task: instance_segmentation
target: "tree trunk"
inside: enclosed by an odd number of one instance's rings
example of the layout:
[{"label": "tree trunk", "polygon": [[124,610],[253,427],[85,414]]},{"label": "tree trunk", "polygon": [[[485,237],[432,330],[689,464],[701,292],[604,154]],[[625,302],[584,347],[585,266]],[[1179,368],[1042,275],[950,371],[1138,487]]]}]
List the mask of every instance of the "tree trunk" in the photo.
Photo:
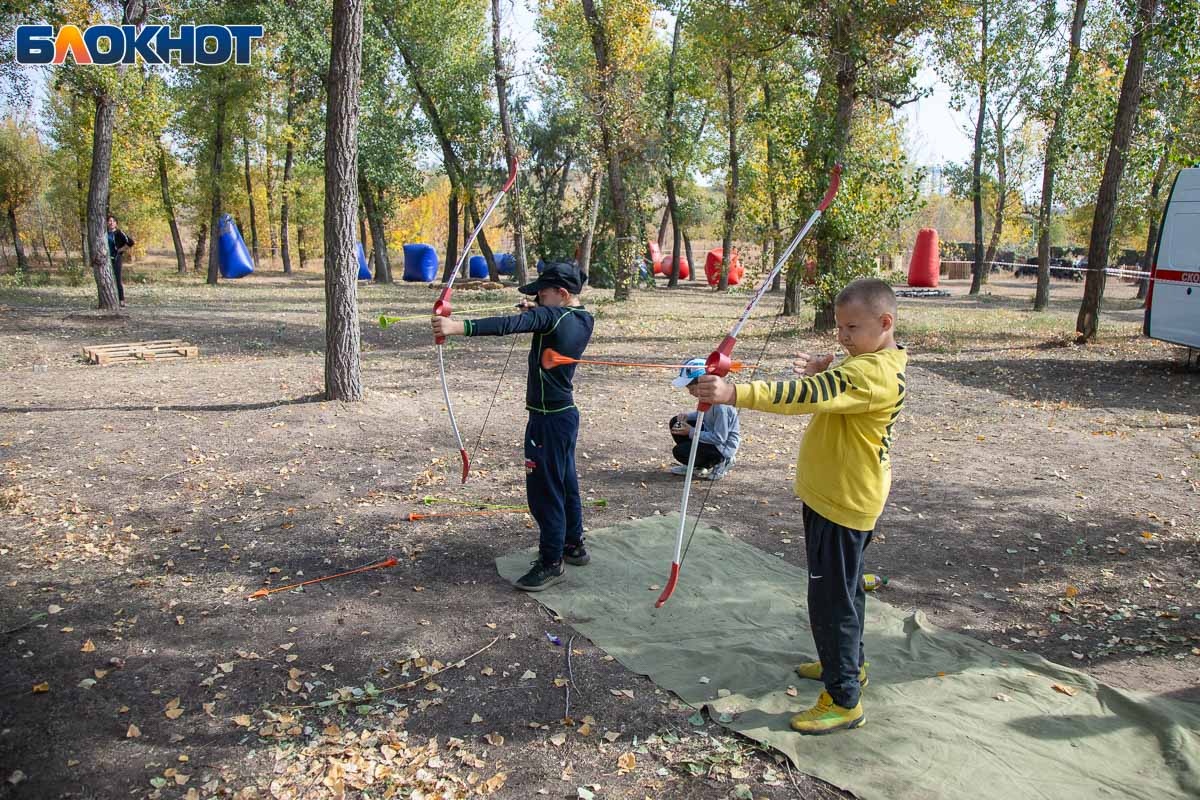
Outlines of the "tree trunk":
[{"label": "tree trunk", "polygon": [[17,271],[21,273],[29,272],[30,266],[20,240],[15,209],[12,205],[8,205],[7,210],[7,214],[17,262]]},{"label": "tree trunk", "polygon": [[289,225],[291,185],[291,179],[294,157],[294,134],[292,128],[294,113],[295,77],[294,70],[289,70],[288,81],[288,92],[285,116],[285,157],[281,188],[280,221],[280,249],[283,272],[289,276],[292,272],[292,265],[290,255],[290,236]]},{"label": "tree trunk", "polygon": [[[766,152],[767,186],[769,203],[771,258],[768,264],[773,267],[782,250],[778,192],[776,185],[777,144],[774,138],[768,133],[766,140]],[[763,80],[764,111],[768,120],[772,120],[773,100],[769,76],[764,68]],[[782,268],[773,279],[770,292],[779,292],[784,271]],[[767,130],[773,130],[769,124]]]},{"label": "tree trunk", "polygon": [[[857,66],[853,54],[854,48],[850,33],[854,24],[847,15],[836,20],[831,33],[830,49],[837,59],[836,70],[832,77],[835,93],[834,111],[826,143],[821,143],[820,158],[810,157],[810,162],[820,165],[822,178],[829,175],[835,164],[841,163],[850,143],[854,104],[857,91]],[[824,219],[817,224],[814,246],[818,268],[823,273],[836,269],[838,258],[838,240]],[[832,298],[819,300],[815,305],[813,330],[819,332],[831,329],[834,325]],[[819,86],[826,87],[830,80],[824,75]],[[798,304],[792,303],[792,313],[798,312]],[[798,282],[792,291],[799,292]]]},{"label": "tree trunk", "polygon": [[328,93],[325,146],[324,266],[325,270],[326,313],[325,396],[327,400],[358,401],[363,397],[360,361],[360,329],[358,315],[354,219],[358,208],[357,129],[359,106],[359,83],[361,71],[364,0],[334,0],[330,63],[327,83]]},{"label": "tree trunk", "polygon": [[992,230],[985,257],[986,262],[993,262],[1002,236],[1008,192],[1007,181],[1007,170],[1005,146],[1005,134],[999,115],[994,119],[996,136],[997,154],[997,198]]},{"label": "tree trunk", "polygon": [[53,269],[53,261],[50,249],[48,245],[46,234],[46,225],[44,211],[40,195],[35,198],[35,210],[38,222],[41,243],[47,260],[47,265],[48,269]]},{"label": "tree trunk", "polygon": [[[274,176],[273,159],[271,146],[272,142],[268,128],[264,144],[265,193],[268,216],[267,224],[269,257],[273,263],[277,250],[274,203],[273,195],[274,191]],[[271,118],[268,113],[265,119]]]},{"label": "tree trunk", "polygon": [[[1152,181],[1148,205],[1149,227],[1146,246],[1141,263],[1141,270],[1147,272],[1151,271],[1154,261],[1154,251],[1157,245],[1159,226],[1162,210],[1159,203],[1160,192],[1165,179],[1174,139],[1172,135],[1168,134]],[[1137,299],[1144,300],[1148,292],[1149,280],[1143,277],[1139,282]]]},{"label": "tree trunk", "polygon": [[1152,35],[1154,18],[1158,8],[1158,0],[1139,0],[1138,9],[1120,93],[1110,146],[1096,201],[1088,253],[1088,268],[1082,303],[1078,314],[1076,328],[1078,345],[1092,341],[1097,334],[1099,314],[1107,276],[1105,272],[1119,186],[1140,102],[1141,82],[1144,69],[1148,38]]},{"label": "tree trunk", "polygon": [[443,284],[448,281],[452,270],[458,259],[458,237],[460,213],[457,187],[452,180],[448,197],[448,207],[447,214],[448,226],[446,252],[443,268],[442,280]]},{"label": "tree trunk", "polygon": [[684,243],[684,248],[687,260],[689,264],[690,270],[691,281],[695,282],[699,280],[697,274],[693,252],[692,243],[686,227],[682,227],[681,233]]},{"label": "tree trunk", "polygon": [[981,26],[979,106],[975,130],[972,169],[972,197],[974,221],[974,249],[971,287],[969,292],[972,296],[978,294],[985,279],[984,271],[988,267],[984,265],[982,192],[981,179],[982,156],[988,92],[988,29],[989,25],[988,0],[981,0]]},{"label": "tree trunk", "polygon": [[1049,286],[1050,232],[1052,217],[1054,186],[1074,84],[1078,70],[1083,26],[1086,13],[1087,0],[1075,0],[1070,39],[1068,61],[1055,107],[1056,111],[1045,149],[1041,198],[1037,223],[1038,245],[1038,275],[1033,310],[1042,311],[1047,307],[1049,299]]},{"label": "tree trunk", "polygon": [[[494,254],[483,230],[481,229],[476,239],[489,270],[489,278],[493,281],[499,281],[498,267],[495,260]],[[480,224],[480,213],[472,199],[467,205],[467,213],[472,229]]]},{"label": "tree trunk", "polygon": [[250,148],[248,138],[243,136],[244,152],[244,166],[245,180],[249,210],[252,243],[251,248],[253,261],[257,264],[259,260],[259,251],[256,218],[256,214],[251,177],[250,158]]},{"label": "tree trunk", "polygon": [[[511,165],[517,158],[515,138],[508,108],[507,91],[508,72],[504,62],[501,44],[499,0],[491,0],[492,18],[492,39],[495,64],[495,81],[497,89],[498,109],[503,135],[506,161]],[[513,243],[514,275],[518,285],[526,284],[526,249],[524,229],[524,220],[520,192],[520,180],[510,189],[508,198],[510,218],[513,229]]]},{"label": "tree trunk", "polygon": [[593,169],[589,177],[588,192],[588,205],[589,209],[587,226],[585,227],[583,240],[580,247],[581,255],[579,266],[582,273],[589,274],[593,239],[598,217],[601,191],[599,170]]},{"label": "tree trunk", "polygon": [[664,241],[668,227],[671,221],[671,212],[669,203],[663,210],[658,228],[656,240],[658,246],[661,252]]},{"label": "tree trunk", "polygon": [[209,225],[210,234],[207,275],[206,282],[211,285],[217,285],[219,277],[219,253],[220,221],[222,201],[222,183],[225,113],[226,102],[224,85],[225,81],[223,75],[218,81],[218,90],[217,107],[215,116],[216,122],[210,178],[211,182],[211,203]]},{"label": "tree trunk", "polygon": [[208,233],[207,223],[201,222],[199,228],[194,255],[193,271],[198,273],[201,269],[203,256],[206,251],[207,231]]},{"label": "tree trunk", "polygon": [[87,227],[91,266],[97,286],[99,309],[115,313],[118,309],[118,298],[115,281],[110,262],[106,228],[107,209],[106,204],[110,186],[112,138],[116,108],[116,98],[104,92],[96,97],[96,110],[93,133],[92,159],[87,202]]},{"label": "tree trunk", "polygon": [[632,241],[630,234],[630,219],[627,206],[621,161],[622,148],[619,141],[620,133],[613,129],[614,122],[612,104],[616,92],[614,72],[609,62],[606,35],[593,0],[581,0],[583,12],[587,22],[596,59],[596,73],[600,83],[598,107],[596,111],[596,119],[600,129],[603,151],[607,164],[610,203],[613,209],[615,239],[614,300],[621,301],[630,299],[632,278],[630,260],[626,255]]},{"label": "tree trunk", "polygon": [[299,266],[301,270],[305,269],[308,253],[306,247],[306,225],[302,222],[298,220],[297,229],[297,245]]},{"label": "tree trunk", "polygon": [[166,151],[161,142],[157,142],[158,155],[157,164],[163,203],[172,237],[174,250],[176,257],[178,274],[183,275],[187,273],[186,258],[184,249],[170,192]]},{"label": "tree trunk", "polygon": [[371,233],[372,247],[372,258],[375,269],[374,280],[378,283],[392,283],[393,279],[387,247],[386,235],[381,214],[368,179],[360,169],[360,183],[359,188]]},{"label": "tree trunk", "polygon": [[[682,228],[679,222],[679,214],[676,189],[673,177],[669,173],[666,179],[667,201],[667,212],[672,223],[672,257],[669,271],[668,288],[677,288],[680,274],[680,263],[682,244]],[[689,261],[689,271],[694,270],[696,266]]]},{"label": "tree trunk", "polygon": [[729,286],[728,280],[733,250],[733,235],[739,211],[739,162],[737,140],[737,107],[731,60],[727,55],[724,66],[724,80],[727,103],[728,156],[729,170],[726,186],[725,200],[724,227],[722,241],[722,260],[718,290],[725,291]]}]

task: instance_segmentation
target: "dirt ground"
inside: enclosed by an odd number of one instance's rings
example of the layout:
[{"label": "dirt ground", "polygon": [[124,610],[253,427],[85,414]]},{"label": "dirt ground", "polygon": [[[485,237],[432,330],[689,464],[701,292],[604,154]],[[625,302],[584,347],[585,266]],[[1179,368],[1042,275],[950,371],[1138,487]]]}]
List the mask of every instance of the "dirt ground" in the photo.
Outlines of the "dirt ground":
[{"label": "dirt ground", "polygon": [[[96,320],[90,288],[0,289],[0,798],[443,796],[655,798],[838,797],[840,793],[731,735],[621,666],[497,577],[493,557],[537,540],[530,520],[521,513],[408,523],[425,496],[523,504],[521,437],[525,340],[518,342],[493,400],[510,341],[454,340],[446,353],[455,409],[478,468],[463,488],[424,319],[379,330],[379,313],[424,315],[435,293],[426,286],[362,287],[364,403],[322,403],[323,298],[320,277],[267,275],[213,288],[162,281],[131,285],[127,320]],[[1200,702],[1200,375],[1185,368],[1182,349],[1144,339],[1132,287],[1110,281],[1100,341],[1083,349],[1069,344],[1081,285],[1055,281],[1051,311],[1031,313],[1032,282],[994,277],[985,295],[971,299],[956,281],[950,298],[902,300],[899,337],[910,349],[909,404],[895,432],[893,493],[868,556],[870,569],[892,579],[880,596],[898,606],[923,609],[940,626],[1077,667],[1110,684]],[[587,513],[591,529],[677,509],[682,485],[670,473],[665,418],[688,405],[664,373],[581,367],[577,377],[580,479],[588,497],[608,503]],[[797,503],[788,496],[802,419],[745,414],[738,465],[708,496],[705,521],[798,565],[805,559]],[[672,362],[707,353],[725,333],[746,299],[689,286],[614,305],[609,291],[584,294],[599,314],[591,357]],[[810,333],[811,316],[771,321],[781,299],[768,295],[738,346],[747,361],[765,352],[758,376],[782,375],[797,350],[831,350],[831,339]],[[199,359],[101,367],[80,361],[83,344],[182,338],[199,347]],[[250,602],[245,595],[389,558],[398,564]],[[458,313],[515,298],[510,290],[456,295]]]}]

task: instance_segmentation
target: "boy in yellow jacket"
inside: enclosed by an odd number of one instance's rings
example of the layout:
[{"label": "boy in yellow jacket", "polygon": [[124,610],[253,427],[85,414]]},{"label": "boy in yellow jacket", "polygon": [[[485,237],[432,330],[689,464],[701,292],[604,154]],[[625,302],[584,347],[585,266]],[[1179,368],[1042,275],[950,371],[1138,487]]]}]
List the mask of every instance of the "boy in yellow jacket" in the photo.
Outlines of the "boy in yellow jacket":
[{"label": "boy in yellow jacket", "polygon": [[832,355],[799,354],[794,369],[803,379],[774,382],[757,381],[735,386],[712,374],[699,378],[695,394],[699,400],[775,413],[814,415],[800,446],[794,492],[801,499],[809,573],[808,600],[811,628],[819,660],[797,666],[800,676],[823,681],[825,688],[813,707],[792,717],[791,728],[808,735],[862,726],[866,720],[860,696],[867,679],[862,641],[864,621],[863,556],[888,496],[891,480],[890,450],[893,427],[905,400],[907,352],[895,343],[896,297],[889,284],[873,278],[853,281],[836,297],[834,310],[839,342],[849,356],[834,367]]}]

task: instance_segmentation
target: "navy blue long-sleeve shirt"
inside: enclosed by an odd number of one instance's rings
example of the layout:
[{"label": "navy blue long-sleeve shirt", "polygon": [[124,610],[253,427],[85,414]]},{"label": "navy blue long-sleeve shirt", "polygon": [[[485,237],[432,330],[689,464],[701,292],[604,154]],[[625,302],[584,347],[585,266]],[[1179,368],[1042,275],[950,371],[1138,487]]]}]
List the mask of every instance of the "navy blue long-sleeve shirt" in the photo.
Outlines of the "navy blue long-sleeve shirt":
[{"label": "navy blue long-sleeve shirt", "polygon": [[581,358],[593,332],[595,318],[582,306],[545,307],[539,306],[519,314],[464,321],[464,334],[468,336],[500,336],[524,333],[533,333],[528,361],[526,404],[528,410],[545,414],[561,412],[574,407],[572,379],[575,371],[575,364],[544,370],[541,366],[542,354],[548,347],[575,360]]}]

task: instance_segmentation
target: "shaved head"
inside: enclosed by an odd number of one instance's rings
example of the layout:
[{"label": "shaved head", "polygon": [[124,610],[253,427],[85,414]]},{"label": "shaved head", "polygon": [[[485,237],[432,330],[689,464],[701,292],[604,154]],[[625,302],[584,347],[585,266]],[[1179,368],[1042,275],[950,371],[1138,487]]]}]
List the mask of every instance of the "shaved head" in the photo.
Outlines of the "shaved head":
[{"label": "shaved head", "polygon": [[873,312],[880,314],[886,313],[895,318],[897,314],[897,301],[894,291],[888,283],[882,280],[874,278],[863,278],[851,282],[839,292],[835,300],[835,306],[841,306],[851,303],[859,303]]}]

